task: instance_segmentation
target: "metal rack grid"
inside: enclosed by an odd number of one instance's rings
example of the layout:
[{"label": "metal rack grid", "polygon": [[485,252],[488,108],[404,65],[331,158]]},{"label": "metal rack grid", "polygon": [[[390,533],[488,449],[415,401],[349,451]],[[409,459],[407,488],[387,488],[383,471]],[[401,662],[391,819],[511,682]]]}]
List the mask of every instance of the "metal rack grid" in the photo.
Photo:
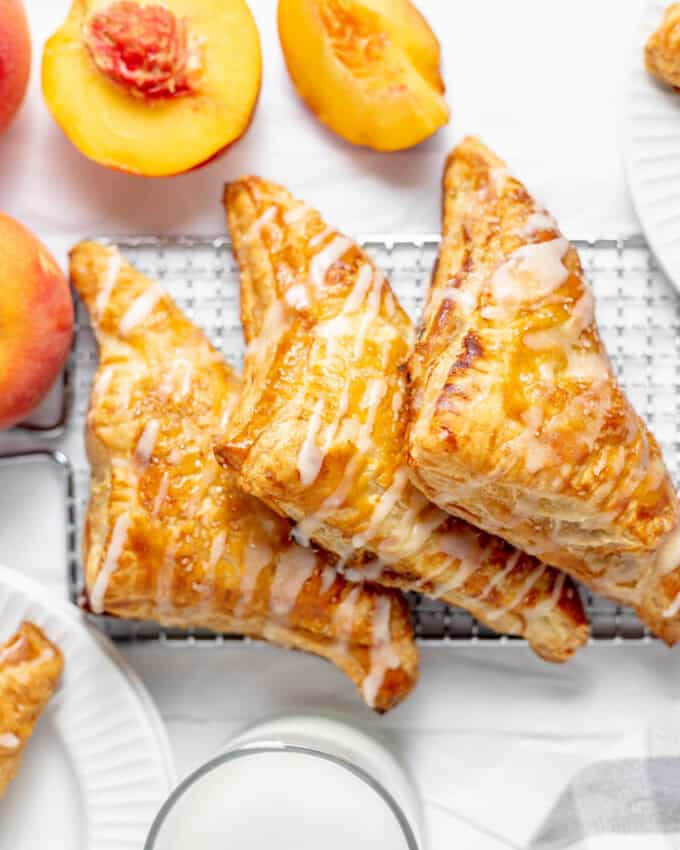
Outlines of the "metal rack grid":
[{"label": "metal rack grid", "polygon": [[[680,471],[680,300],[656,264],[642,236],[625,239],[580,240],[575,242],[595,291],[599,324],[619,375],[633,403],[654,430],[676,482]],[[160,281],[191,319],[202,327],[234,366],[241,369],[244,349],[238,313],[238,277],[228,238],[124,237],[111,239],[141,271]],[[76,339],[68,367],[71,398],[65,431],[56,446],[70,461],[66,498],[69,505],[70,527],[67,536],[70,592],[75,602],[83,585],[79,549],[89,484],[89,474],[82,438],[91,380],[97,361],[96,348],[85,310],[78,303]],[[439,245],[438,235],[387,236],[360,236],[361,243],[389,276],[394,289],[408,313],[417,320]],[[516,639],[497,636],[465,612],[412,594],[411,599],[418,637],[430,643],[471,642],[510,642]],[[594,640],[643,640],[649,637],[633,612],[584,592]],[[97,624],[118,640],[142,639],[223,641],[208,633],[162,629],[153,624],[133,623],[106,617],[92,617]]]}]

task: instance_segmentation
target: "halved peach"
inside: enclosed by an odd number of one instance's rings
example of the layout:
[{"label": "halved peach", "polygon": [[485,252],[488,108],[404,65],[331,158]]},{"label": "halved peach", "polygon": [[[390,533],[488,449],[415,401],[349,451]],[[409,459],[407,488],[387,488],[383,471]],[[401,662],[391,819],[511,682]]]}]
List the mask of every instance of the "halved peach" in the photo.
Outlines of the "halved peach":
[{"label": "halved peach", "polygon": [[440,74],[440,48],[436,38],[425,20],[409,0],[278,0],[278,22],[280,39],[288,70],[299,94],[321,121],[349,142],[387,151],[408,148],[427,138],[448,121],[449,111],[443,96],[444,86]]},{"label": "halved peach", "polygon": [[31,46],[27,20],[21,0],[0,0],[0,130],[4,129],[14,117],[24,98],[30,74]]},{"label": "halved peach", "polygon": [[83,154],[106,166],[146,176],[164,176],[184,172],[208,161],[241,136],[248,127],[257,100],[261,78],[261,56],[258,30],[245,0],[165,0],[161,3],[136,0],[75,0],[64,24],[47,42],[43,56],[42,83],[47,106],[68,137]]},{"label": "halved peach", "polygon": [[34,235],[12,218],[0,214],[0,429],[7,428],[25,418],[47,393],[65,363],[71,344],[74,316],[69,286],[54,258]]}]

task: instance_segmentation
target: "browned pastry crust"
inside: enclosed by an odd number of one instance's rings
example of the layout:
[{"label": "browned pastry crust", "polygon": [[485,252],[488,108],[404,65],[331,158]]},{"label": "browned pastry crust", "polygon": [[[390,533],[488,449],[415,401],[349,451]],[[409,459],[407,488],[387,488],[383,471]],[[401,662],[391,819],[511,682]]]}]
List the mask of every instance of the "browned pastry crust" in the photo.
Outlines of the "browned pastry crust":
[{"label": "browned pastry crust", "polygon": [[350,584],[335,572],[332,555],[303,549],[290,541],[290,525],[235,487],[235,475],[217,465],[212,450],[213,439],[237,402],[239,381],[199,329],[192,325],[160,287],[126,264],[115,249],[84,242],[71,253],[71,276],[91,315],[100,347],[100,367],[94,383],[87,425],[87,446],[92,468],[92,488],[84,544],[87,590],[91,607],[120,617],[153,620],[168,626],[191,626],[264,638],[279,644],[313,652],[331,660],[357,684],[369,704],[382,711],[405,698],[417,679],[417,656],[408,609],[402,596],[377,588]]},{"label": "browned pastry crust", "polygon": [[55,690],[63,667],[63,657],[60,651],[44,634],[38,627],[29,622],[23,622],[16,634],[0,648],[0,798],[18,771],[25,746],[32,735],[39,718]]},{"label": "browned pastry crust", "polygon": [[644,53],[646,69],[651,74],[663,82],[676,88],[680,88],[680,3],[673,3],[666,10],[662,21],[658,29],[651,35],[646,44]]},{"label": "browned pastry crust", "polygon": [[576,252],[561,235],[554,219],[541,209],[501,160],[476,139],[467,139],[451,153],[445,169],[443,241],[426,307],[422,331],[410,367],[412,386],[410,457],[414,480],[441,507],[565,570],[596,591],[623,603],[636,605],[643,620],[670,642],[679,637],[680,580],[678,542],[678,501],[657,444],[618,385],[595,323],[593,297]]},{"label": "browned pastry crust", "polygon": [[410,483],[406,463],[405,364],[412,350],[413,329],[383,275],[357,245],[325,225],[317,212],[294,200],[285,189],[253,177],[230,184],[225,197],[230,229],[241,272],[242,320],[248,345],[242,399],[216,452],[222,461],[239,471],[239,485],[298,522],[297,534],[337,553],[351,569],[383,583],[438,596],[463,607],[498,631],[526,636],[537,653],[550,660],[565,660],[586,640],[588,631],[576,589],[565,576],[437,509]]}]

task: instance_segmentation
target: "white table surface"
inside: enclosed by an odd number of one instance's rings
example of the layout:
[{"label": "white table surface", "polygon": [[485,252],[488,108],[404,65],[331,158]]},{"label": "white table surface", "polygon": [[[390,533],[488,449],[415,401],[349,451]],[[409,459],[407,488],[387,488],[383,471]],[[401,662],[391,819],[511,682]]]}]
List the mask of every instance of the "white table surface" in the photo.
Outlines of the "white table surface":
[{"label": "white table surface", "polygon": [[[251,0],[263,41],[264,84],[255,122],[247,135],[225,156],[199,172],[167,180],[147,181],[108,171],[89,162],[73,149],[50,119],[40,95],[39,68],[42,43],[66,13],[68,0],[26,0],[34,42],[34,66],[29,97],[17,121],[0,139],[0,206],[40,234],[62,260],[69,245],[86,235],[102,233],[220,233],[224,229],[219,199],[224,180],[251,171],[279,180],[322,209],[327,218],[349,232],[421,232],[438,230],[440,173],[445,152],[465,133],[478,133],[503,155],[558,217],[570,236],[625,235],[639,230],[627,193],[621,156],[621,126],[635,31],[644,0],[574,0],[560,4],[543,0],[419,1],[442,43],[452,122],[436,138],[407,153],[383,155],[350,147],[326,132],[297,100],[285,73],[275,29],[275,0]],[[524,847],[546,811],[546,802],[586,760],[610,747],[677,700],[680,689],[680,655],[658,645],[589,647],[564,669],[545,665],[524,648],[423,649],[422,680],[414,696],[384,719],[371,718],[340,673],[316,659],[268,648],[235,646],[226,649],[168,650],[161,647],[137,647],[124,650],[152,693],[168,726],[180,776],[206,758],[236,729],[272,713],[291,710],[340,712],[385,733],[415,775],[423,793],[431,849]],[[35,487],[15,472],[0,476],[0,559],[64,592],[63,534],[54,481],[45,478]]]}]

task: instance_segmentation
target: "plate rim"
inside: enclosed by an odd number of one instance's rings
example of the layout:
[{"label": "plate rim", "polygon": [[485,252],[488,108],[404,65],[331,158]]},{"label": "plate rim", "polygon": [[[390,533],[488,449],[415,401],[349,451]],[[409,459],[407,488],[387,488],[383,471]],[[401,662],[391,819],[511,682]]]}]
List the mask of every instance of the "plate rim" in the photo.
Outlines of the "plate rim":
[{"label": "plate rim", "polygon": [[[634,150],[635,146],[634,133],[637,121],[635,114],[635,100],[641,78],[647,80],[648,89],[650,96],[654,92],[653,85],[658,87],[657,96],[663,95],[664,91],[646,70],[641,60],[645,42],[653,30],[655,22],[660,24],[659,7],[669,5],[661,0],[647,0],[637,20],[629,49],[629,68],[623,118],[623,163],[629,195],[642,231],[659,265],[675,290],[680,293],[680,239],[676,248],[678,255],[675,259],[669,256],[669,249],[662,244],[654,225],[650,220],[650,214],[642,198],[638,183],[639,177],[639,168],[634,162]],[[680,93],[677,97],[680,104]],[[680,136],[680,122],[678,130]]]},{"label": "plate rim", "polygon": [[[157,765],[163,793],[168,796],[177,784],[177,773],[166,726],[154,701],[140,677],[107,636],[87,622],[78,608],[45,588],[36,580],[0,563],[0,587],[18,593],[53,617],[60,621],[94,647],[94,651],[103,654],[121,676],[132,698],[147,719],[149,731],[152,737],[148,739],[153,745],[152,754]],[[74,760],[73,752],[67,748],[69,759]],[[78,767],[77,761],[72,761],[74,769]],[[90,815],[84,808],[85,816]],[[148,824],[150,829],[153,817]],[[159,806],[164,802],[160,799]]]}]

